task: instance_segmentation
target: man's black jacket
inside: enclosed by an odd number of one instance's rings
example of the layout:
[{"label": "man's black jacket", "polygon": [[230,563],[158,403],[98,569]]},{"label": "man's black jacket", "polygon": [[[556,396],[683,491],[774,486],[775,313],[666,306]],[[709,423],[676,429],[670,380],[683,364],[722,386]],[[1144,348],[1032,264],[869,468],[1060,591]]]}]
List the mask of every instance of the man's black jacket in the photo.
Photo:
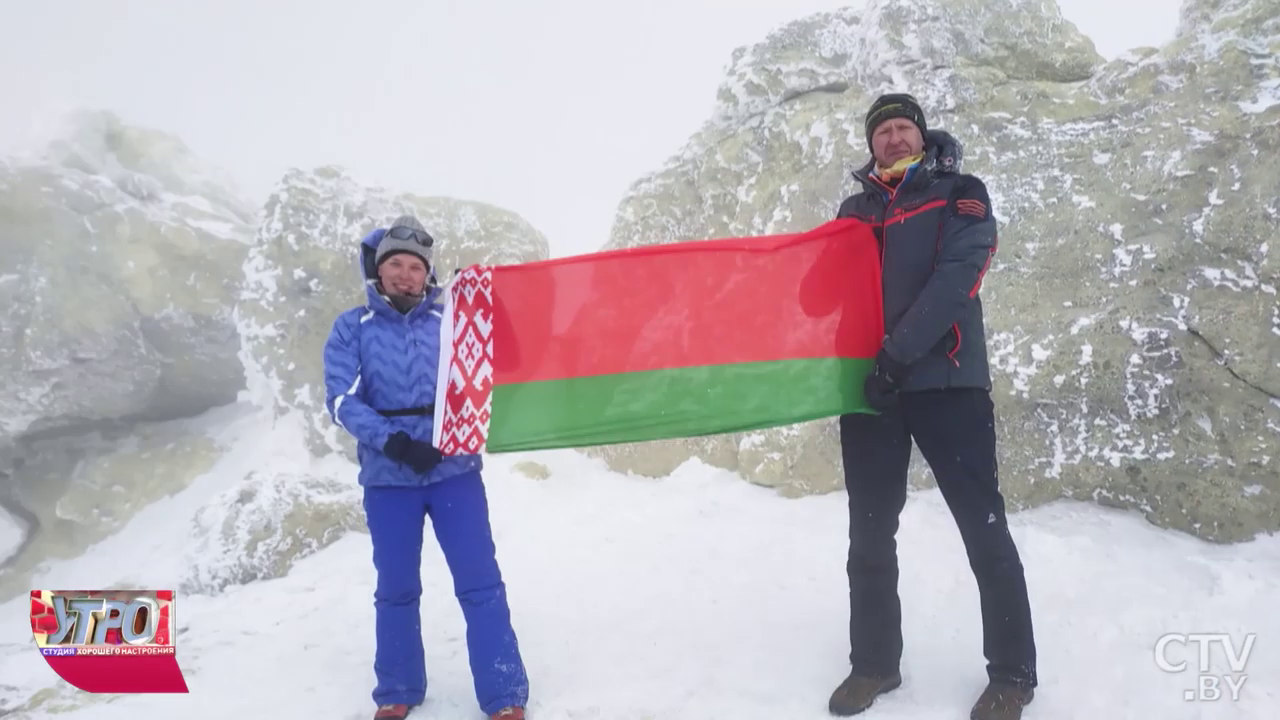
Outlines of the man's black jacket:
[{"label": "man's black jacket", "polygon": [[962,145],[946,132],[934,130],[927,133],[924,159],[892,189],[871,174],[874,160],[853,173],[865,190],[844,200],[836,217],[855,217],[875,225],[881,254],[886,352],[910,367],[902,389],[917,390],[956,387],[992,387],[979,287],[997,249],[997,226],[986,187],[977,177],[961,173]]}]

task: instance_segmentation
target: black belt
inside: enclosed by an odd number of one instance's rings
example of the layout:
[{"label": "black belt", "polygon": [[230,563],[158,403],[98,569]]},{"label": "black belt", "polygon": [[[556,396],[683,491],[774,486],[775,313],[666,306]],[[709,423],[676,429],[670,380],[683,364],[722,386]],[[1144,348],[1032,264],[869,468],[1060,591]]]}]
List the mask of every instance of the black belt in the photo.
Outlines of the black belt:
[{"label": "black belt", "polygon": [[398,409],[392,410],[379,410],[376,412],[385,417],[398,417],[424,415],[430,415],[434,414],[435,408],[434,403],[424,406]]}]

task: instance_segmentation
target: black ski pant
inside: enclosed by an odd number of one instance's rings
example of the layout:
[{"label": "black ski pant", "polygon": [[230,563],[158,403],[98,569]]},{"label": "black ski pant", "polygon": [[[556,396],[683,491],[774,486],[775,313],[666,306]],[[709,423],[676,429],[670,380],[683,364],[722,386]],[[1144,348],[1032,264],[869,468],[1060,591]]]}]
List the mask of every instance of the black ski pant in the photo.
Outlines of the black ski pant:
[{"label": "black ski pant", "polygon": [[1021,559],[1006,525],[1005,502],[998,486],[994,408],[989,392],[977,389],[955,389],[900,393],[898,408],[879,415],[853,414],[840,417],[842,453],[849,509],[850,656],[854,673],[881,676],[899,671],[903,645],[896,535],[907,495],[910,453],[913,438],[929,467],[957,525],[979,590],[984,639],[983,647],[989,679],[1029,687],[1037,686],[1036,655],[1027,587]]}]

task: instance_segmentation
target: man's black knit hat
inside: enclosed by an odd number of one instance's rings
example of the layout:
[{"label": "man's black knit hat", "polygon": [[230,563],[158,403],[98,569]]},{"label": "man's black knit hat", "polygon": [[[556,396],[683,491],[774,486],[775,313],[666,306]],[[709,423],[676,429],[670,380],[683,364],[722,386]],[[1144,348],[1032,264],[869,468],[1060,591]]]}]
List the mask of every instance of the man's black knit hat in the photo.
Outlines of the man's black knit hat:
[{"label": "man's black knit hat", "polygon": [[871,149],[871,138],[876,127],[884,121],[893,118],[904,118],[914,123],[920,130],[922,137],[928,130],[924,113],[918,102],[912,95],[903,93],[881,95],[872,105],[867,112],[864,124],[864,131],[868,148]]}]

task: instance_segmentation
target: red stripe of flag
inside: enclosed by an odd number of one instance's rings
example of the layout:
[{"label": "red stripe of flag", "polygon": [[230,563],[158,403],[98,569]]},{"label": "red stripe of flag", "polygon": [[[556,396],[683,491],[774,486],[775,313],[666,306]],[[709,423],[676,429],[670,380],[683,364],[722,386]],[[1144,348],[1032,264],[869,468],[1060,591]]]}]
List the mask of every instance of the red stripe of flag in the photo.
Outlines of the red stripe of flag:
[{"label": "red stripe of flag", "polygon": [[723,239],[649,246],[493,268],[494,318],[494,385],[683,367],[807,358],[874,356],[883,336],[877,245],[870,224],[849,218],[829,222],[805,234]]}]

